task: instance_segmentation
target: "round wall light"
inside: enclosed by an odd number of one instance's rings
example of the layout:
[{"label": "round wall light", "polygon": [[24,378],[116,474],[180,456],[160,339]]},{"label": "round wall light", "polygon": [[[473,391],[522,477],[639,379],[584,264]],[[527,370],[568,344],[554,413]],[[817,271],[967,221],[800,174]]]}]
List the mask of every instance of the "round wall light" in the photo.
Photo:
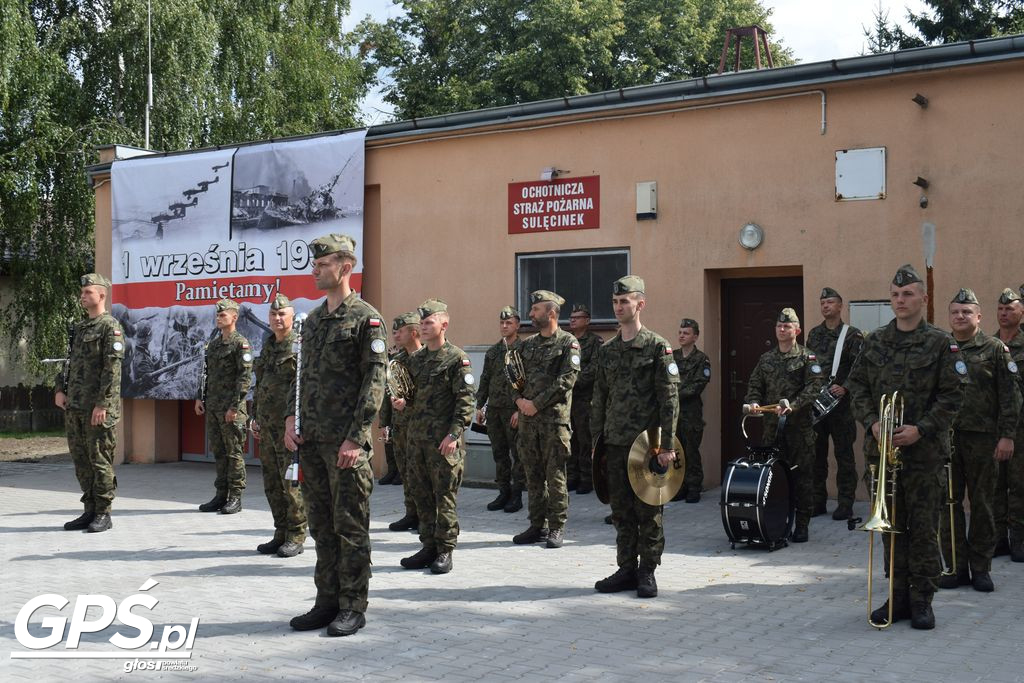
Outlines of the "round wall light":
[{"label": "round wall light", "polygon": [[764,239],[764,232],[762,228],[756,224],[751,222],[744,225],[739,232],[739,242],[742,247],[748,250],[753,251],[761,245]]}]

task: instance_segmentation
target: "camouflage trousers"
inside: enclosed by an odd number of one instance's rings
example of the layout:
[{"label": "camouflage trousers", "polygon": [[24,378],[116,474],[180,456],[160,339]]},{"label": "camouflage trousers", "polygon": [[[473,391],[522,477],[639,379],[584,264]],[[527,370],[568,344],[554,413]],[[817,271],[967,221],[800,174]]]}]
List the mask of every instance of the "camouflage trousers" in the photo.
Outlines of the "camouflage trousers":
[{"label": "camouflage trousers", "polygon": [[[952,460],[954,535],[956,541],[958,570],[969,568],[973,571],[990,571],[996,542],[996,530],[993,505],[998,475],[996,462],[993,457],[997,440],[994,434],[956,430],[953,434]],[[943,555],[948,567],[951,562],[949,515],[943,513],[940,518]],[[970,519],[968,528],[964,509],[965,494],[970,500]]]},{"label": "camouflage trousers", "polygon": [[616,532],[617,563],[619,567],[632,567],[637,564],[646,569],[654,570],[660,563],[665,544],[662,519],[663,507],[650,505],[642,501],[636,496],[628,479],[627,466],[630,445],[606,445],[608,489],[613,522]]},{"label": "camouflage trousers", "polygon": [[1020,428],[1016,436],[1014,454],[1010,460],[998,463],[998,476],[993,506],[996,528],[996,539],[1006,538],[1008,532],[1011,539],[1024,541],[1024,428]]},{"label": "camouflage trousers", "polygon": [[457,514],[457,496],[464,472],[464,445],[461,441],[452,456],[443,456],[438,449],[440,444],[428,439],[409,436],[406,451],[413,486],[412,491],[419,523],[419,538],[424,547],[439,552],[449,552],[455,549],[460,529]]},{"label": "camouflage trousers", "polygon": [[[790,471],[794,494],[796,511],[795,518],[797,524],[807,524],[813,513],[813,501],[814,497],[813,480],[814,450],[814,432],[809,419],[801,418],[793,419],[791,415],[784,428],[784,436],[783,459],[792,467],[797,467]],[[764,444],[774,442],[778,420],[766,416],[764,428]]]},{"label": "camouflage trousers", "polygon": [[528,516],[531,526],[538,528],[563,529],[566,523],[568,508],[568,496],[565,466],[570,447],[570,433],[567,425],[526,421],[520,423],[517,450],[523,462],[528,492]]},{"label": "camouflage trousers", "polygon": [[396,460],[395,447],[393,438],[385,443],[385,455],[386,473],[395,472],[398,468]]},{"label": "camouflage trousers", "polygon": [[517,430],[511,427],[510,422],[512,415],[516,412],[514,408],[496,408],[488,407],[486,421],[496,472],[495,480],[501,491],[508,491],[512,490],[521,491],[525,488],[525,475],[520,457],[517,451]]},{"label": "camouflage trousers", "polygon": [[246,414],[239,410],[237,419],[231,423],[224,422],[224,410],[213,410],[206,408],[206,430],[210,451],[215,456],[216,470],[215,488],[218,494],[224,496],[240,496],[246,487],[246,472],[243,453],[246,435],[245,426]]},{"label": "camouflage trousers", "polygon": [[585,482],[589,484],[592,480],[592,441],[590,427],[590,397],[577,399],[574,395],[570,411],[571,431],[570,454],[566,465],[567,479],[579,482]]},{"label": "camouflage trousers", "polygon": [[369,500],[374,485],[369,453],[364,452],[352,468],[338,469],[337,462],[339,443],[307,442],[300,448],[300,462],[303,476],[302,491],[307,510],[310,534],[315,542],[317,556],[314,578],[317,591],[316,606],[352,610],[362,613],[366,612],[369,580],[371,575],[371,549],[369,533]]},{"label": "camouflage trousers", "polygon": [[389,443],[393,445],[395,464],[402,479],[405,515],[414,518],[418,517],[413,492],[414,483],[410,472],[409,457],[407,451],[408,447],[404,429],[392,427]]},{"label": "camouflage trousers", "polygon": [[117,482],[113,467],[114,451],[116,444],[116,426],[91,426],[91,411],[86,412],[69,410],[65,414],[65,423],[69,449],[74,463],[75,473],[83,493],[81,500],[86,510],[98,514],[110,512],[112,503],[115,497]]},{"label": "camouflage trousers", "polygon": [[[259,449],[264,489],[272,515],[275,529],[274,540],[282,542],[289,541],[302,544],[306,537],[306,510],[300,487],[292,486],[292,482],[285,479],[287,468],[292,464],[293,456],[284,446],[283,438],[284,434],[283,428],[269,425],[261,426]],[[275,423],[283,425],[283,420]]]},{"label": "camouflage trousers", "polygon": [[832,440],[836,465],[837,500],[840,505],[852,505],[855,499],[858,480],[853,446],[857,436],[856,425],[848,401],[844,401],[814,427],[816,435],[813,483],[813,501],[815,505],[824,505],[828,499],[827,486],[829,471],[829,437]]},{"label": "camouflage trousers", "polygon": [[[692,418],[681,416],[677,426],[677,434],[683,447],[686,468],[683,488],[691,492],[702,492],[704,474],[700,449],[704,428],[703,420],[696,421]],[[694,425],[699,423],[699,427]]]},{"label": "camouflage trousers", "polygon": [[[912,599],[921,598],[929,602],[936,589],[941,566],[938,536],[940,511],[946,498],[946,472],[937,458],[923,462],[905,462],[898,474],[894,497],[889,504],[896,506],[892,521],[899,533],[895,534],[894,590],[910,590]],[[881,534],[886,572],[889,565],[890,539],[888,534]],[[870,469],[863,475],[870,488]],[[877,462],[877,451],[867,454]]]}]

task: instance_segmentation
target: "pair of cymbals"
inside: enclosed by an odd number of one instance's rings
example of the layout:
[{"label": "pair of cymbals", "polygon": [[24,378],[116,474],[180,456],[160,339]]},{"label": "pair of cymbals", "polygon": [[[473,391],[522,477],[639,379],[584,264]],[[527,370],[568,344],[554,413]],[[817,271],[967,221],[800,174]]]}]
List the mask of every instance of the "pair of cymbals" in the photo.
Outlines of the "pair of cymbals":
[{"label": "pair of cymbals", "polygon": [[[643,432],[633,441],[627,461],[627,474],[634,493],[642,501],[653,506],[660,506],[670,501],[681,490],[685,477],[685,454],[681,443],[677,436],[673,440],[677,459],[663,468],[657,463],[657,455],[660,445],[660,429],[654,429]],[[593,473],[594,489],[600,501],[606,504],[610,501],[607,477],[607,459],[602,438],[596,444],[593,462]]]}]

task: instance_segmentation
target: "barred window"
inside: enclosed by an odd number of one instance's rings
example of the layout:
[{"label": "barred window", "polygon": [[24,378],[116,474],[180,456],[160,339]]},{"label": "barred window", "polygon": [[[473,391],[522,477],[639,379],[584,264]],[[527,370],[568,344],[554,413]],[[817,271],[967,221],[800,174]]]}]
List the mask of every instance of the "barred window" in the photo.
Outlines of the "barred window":
[{"label": "barred window", "polygon": [[523,316],[523,321],[528,324],[529,298],[530,292],[540,289],[554,291],[567,301],[560,313],[560,323],[567,323],[573,304],[584,303],[590,307],[593,323],[615,323],[611,302],[612,282],[629,273],[629,250],[625,248],[614,249],[562,252],[547,252],[517,255],[517,305]]}]

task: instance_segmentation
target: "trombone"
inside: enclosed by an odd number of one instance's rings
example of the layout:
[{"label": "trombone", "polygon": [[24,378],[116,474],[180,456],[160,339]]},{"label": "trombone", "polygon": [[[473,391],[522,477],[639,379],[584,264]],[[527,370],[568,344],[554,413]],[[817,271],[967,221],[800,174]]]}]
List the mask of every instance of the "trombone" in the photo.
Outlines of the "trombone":
[{"label": "trombone", "polygon": [[[898,532],[893,523],[896,513],[895,495],[897,486],[896,476],[902,465],[899,448],[893,445],[894,432],[903,424],[904,402],[898,391],[881,397],[879,404],[879,436],[878,440],[879,462],[870,466],[873,487],[872,496],[873,500],[870,517],[859,529],[869,532],[868,583],[867,615],[869,624],[878,629],[887,628],[893,624],[895,536]],[[888,596],[888,619],[880,624],[871,620],[874,558],[874,532],[889,535]]]}]

